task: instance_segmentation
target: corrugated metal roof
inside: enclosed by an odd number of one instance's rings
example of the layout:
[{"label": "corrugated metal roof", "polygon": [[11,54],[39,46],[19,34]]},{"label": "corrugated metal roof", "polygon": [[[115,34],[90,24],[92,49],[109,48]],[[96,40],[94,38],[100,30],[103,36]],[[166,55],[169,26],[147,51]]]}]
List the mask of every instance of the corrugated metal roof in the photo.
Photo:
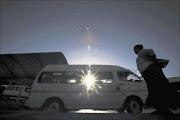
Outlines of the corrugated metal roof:
[{"label": "corrugated metal roof", "polygon": [[13,54],[1,54],[0,57],[0,78],[5,77],[12,78],[22,78],[20,77],[27,78],[35,78],[38,73],[44,66],[49,65],[57,64],[60,65],[65,64],[67,65],[68,63],[65,57],[62,52],[47,52],[43,53],[31,53]]}]

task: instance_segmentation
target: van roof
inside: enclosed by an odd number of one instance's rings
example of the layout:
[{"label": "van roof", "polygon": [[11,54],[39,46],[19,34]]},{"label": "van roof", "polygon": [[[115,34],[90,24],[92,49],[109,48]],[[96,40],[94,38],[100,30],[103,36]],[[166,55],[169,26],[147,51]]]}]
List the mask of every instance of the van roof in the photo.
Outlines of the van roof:
[{"label": "van roof", "polygon": [[131,71],[125,68],[119,66],[111,65],[90,65],[92,66],[86,65],[49,65],[45,66],[42,70],[43,71],[62,71],[60,70],[67,71],[79,71],[84,70],[88,70],[92,69],[90,70],[103,71],[120,71],[131,72]]}]

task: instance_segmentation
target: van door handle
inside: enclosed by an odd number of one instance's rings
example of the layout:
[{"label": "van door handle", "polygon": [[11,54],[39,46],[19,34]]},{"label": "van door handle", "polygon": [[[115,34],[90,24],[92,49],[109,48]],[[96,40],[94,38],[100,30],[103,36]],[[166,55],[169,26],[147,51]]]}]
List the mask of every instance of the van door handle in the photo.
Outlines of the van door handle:
[{"label": "van door handle", "polygon": [[116,87],[116,90],[120,90],[120,88],[118,87]]},{"label": "van door handle", "polygon": [[120,84],[118,85],[125,85],[122,83]]}]

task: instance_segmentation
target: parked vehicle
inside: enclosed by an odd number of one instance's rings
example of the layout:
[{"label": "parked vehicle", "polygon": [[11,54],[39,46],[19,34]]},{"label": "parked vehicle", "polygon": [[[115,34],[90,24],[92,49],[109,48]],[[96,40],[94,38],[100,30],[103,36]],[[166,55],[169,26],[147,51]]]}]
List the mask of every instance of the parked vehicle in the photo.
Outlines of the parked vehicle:
[{"label": "parked vehicle", "polygon": [[140,113],[142,110],[144,102],[147,96],[147,91],[145,81],[137,82],[127,80],[127,76],[132,74],[133,75],[134,73],[127,69],[121,67],[109,65],[90,65],[92,66],[84,65],[48,65],[41,70],[34,81],[32,86],[31,93],[26,103],[27,108],[39,109],[45,111],[53,111],[76,110],[84,109],[107,110],[117,110],[122,113],[125,110],[130,113]]},{"label": "parked vehicle", "polygon": [[30,87],[28,86],[12,85],[6,85],[6,87],[2,94],[2,99],[5,100],[7,101],[5,102],[16,102],[14,101],[18,102],[25,103],[28,98],[30,94]]}]

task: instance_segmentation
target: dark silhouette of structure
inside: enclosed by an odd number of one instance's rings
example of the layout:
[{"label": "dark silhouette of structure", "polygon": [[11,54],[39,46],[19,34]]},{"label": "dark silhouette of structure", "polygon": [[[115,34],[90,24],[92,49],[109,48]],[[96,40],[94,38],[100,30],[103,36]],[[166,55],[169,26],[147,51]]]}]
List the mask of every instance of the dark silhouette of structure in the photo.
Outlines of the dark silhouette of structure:
[{"label": "dark silhouette of structure", "polygon": [[17,79],[15,80],[22,79],[34,79],[39,72],[44,66],[48,65],[57,64],[59,65],[64,64],[68,64],[68,63],[65,57],[62,52],[46,52],[42,53],[31,53],[13,54],[1,54],[0,57],[0,84],[1,84],[5,83],[2,81],[8,82],[5,80],[10,79]]}]

